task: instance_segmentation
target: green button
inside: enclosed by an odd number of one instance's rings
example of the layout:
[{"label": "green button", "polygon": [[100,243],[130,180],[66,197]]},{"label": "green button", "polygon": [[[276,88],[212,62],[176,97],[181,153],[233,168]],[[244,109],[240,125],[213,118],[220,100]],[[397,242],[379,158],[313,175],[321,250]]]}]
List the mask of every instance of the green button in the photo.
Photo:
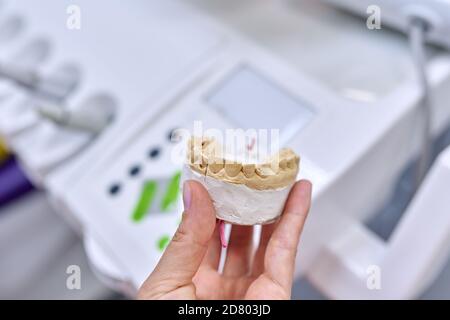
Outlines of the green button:
[{"label": "green button", "polygon": [[156,193],[157,189],[157,185],[155,181],[151,180],[146,182],[143,186],[140,196],[135,206],[132,216],[132,220],[136,222],[140,222],[147,214],[150,208]]},{"label": "green button", "polygon": [[157,242],[157,248],[161,251],[163,251],[167,246],[170,241],[170,237],[167,235],[163,235],[165,236],[160,237]]},{"label": "green button", "polygon": [[178,196],[180,188],[181,171],[177,171],[171,179],[169,183],[165,194],[162,200],[161,205],[161,209],[164,213],[173,209],[178,199]]}]

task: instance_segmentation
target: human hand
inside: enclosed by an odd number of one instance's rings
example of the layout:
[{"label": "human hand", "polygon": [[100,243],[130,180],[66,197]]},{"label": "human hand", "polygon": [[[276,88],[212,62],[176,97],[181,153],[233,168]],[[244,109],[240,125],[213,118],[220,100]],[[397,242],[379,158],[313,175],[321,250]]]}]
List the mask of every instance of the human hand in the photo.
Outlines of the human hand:
[{"label": "human hand", "polygon": [[179,227],[156,267],[141,287],[138,294],[138,299],[290,299],[298,243],[310,206],[312,186],[310,182],[303,180],[296,183],[291,190],[282,215],[278,222],[263,226],[259,246],[255,251],[252,246],[253,227],[233,225],[231,232],[224,269],[222,275],[218,270],[221,248],[219,233],[219,224],[216,220],[214,208],[208,193],[200,183],[193,181],[186,182],[183,188],[183,197],[185,210]]}]

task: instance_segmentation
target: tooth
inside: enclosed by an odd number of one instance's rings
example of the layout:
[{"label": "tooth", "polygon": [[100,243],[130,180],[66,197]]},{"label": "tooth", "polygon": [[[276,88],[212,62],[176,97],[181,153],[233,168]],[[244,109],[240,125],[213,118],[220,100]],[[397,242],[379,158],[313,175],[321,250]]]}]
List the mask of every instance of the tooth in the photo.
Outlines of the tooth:
[{"label": "tooth", "polygon": [[249,178],[255,175],[255,168],[256,168],[255,164],[244,164],[242,170],[244,174],[247,178]]},{"label": "tooth", "polygon": [[256,174],[263,178],[270,176],[275,174],[273,170],[272,169],[270,164],[265,163],[257,166],[255,172],[256,170]]},{"label": "tooth", "polygon": [[201,143],[201,144],[204,149],[208,147],[208,145],[210,145],[211,140],[209,140],[205,138]]},{"label": "tooth", "polygon": [[201,163],[205,165],[210,163],[211,161],[210,162],[210,157],[208,155],[204,154],[202,154],[202,161]]},{"label": "tooth", "polygon": [[216,158],[215,160],[209,163],[208,162],[208,167],[211,172],[216,173],[223,169],[224,167],[224,163],[223,159],[219,158]]},{"label": "tooth", "polygon": [[295,168],[298,165],[299,159],[297,156],[293,155],[292,155],[288,157],[287,162],[287,167],[291,169]]},{"label": "tooth", "polygon": [[280,160],[279,167],[282,169],[286,169],[287,165],[287,160],[284,158]]},{"label": "tooth", "polygon": [[191,169],[201,174],[206,175],[207,166],[200,164],[193,164],[189,167],[191,167]]},{"label": "tooth", "polygon": [[189,159],[192,165],[193,164],[199,164],[203,163],[202,155],[200,151],[198,149],[195,149],[191,150]]},{"label": "tooth", "polygon": [[275,158],[271,161],[270,166],[272,170],[275,174],[279,172],[280,170],[279,158],[277,158],[279,157]]},{"label": "tooth", "polygon": [[194,138],[188,142],[188,160],[189,160],[191,164],[197,164],[202,163],[202,150],[200,141],[198,138]]},{"label": "tooth", "polygon": [[291,168],[291,170],[294,166],[294,164],[295,158],[291,156],[287,158],[287,168]]},{"label": "tooth", "polygon": [[234,177],[238,175],[242,168],[242,164],[238,163],[225,163],[225,171],[228,177]]},{"label": "tooth", "polygon": [[199,172],[203,173],[201,174],[206,174],[207,166],[203,164],[198,164],[200,165],[196,165],[197,168]]},{"label": "tooth", "polygon": [[[213,159],[214,160],[219,158],[223,158],[222,154],[221,153],[221,148],[216,144],[218,143],[212,143],[211,141],[203,148],[203,152],[204,156],[208,161],[206,162],[211,163]],[[221,160],[222,162],[223,164],[223,160]]]}]

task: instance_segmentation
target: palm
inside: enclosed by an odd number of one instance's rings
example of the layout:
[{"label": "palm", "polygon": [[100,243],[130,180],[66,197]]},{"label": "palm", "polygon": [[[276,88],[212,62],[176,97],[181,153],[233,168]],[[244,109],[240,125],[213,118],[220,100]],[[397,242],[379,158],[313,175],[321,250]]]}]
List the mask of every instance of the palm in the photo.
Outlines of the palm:
[{"label": "palm", "polygon": [[201,268],[194,278],[194,282],[196,289],[196,295],[198,299],[212,299],[216,300],[218,299],[222,300],[227,299],[241,299],[245,297],[248,288],[253,280],[246,276],[238,277],[228,277],[221,275],[215,270],[205,268]]},{"label": "palm", "polygon": [[233,226],[227,251],[227,256],[222,274],[218,272],[218,266],[220,254],[220,245],[217,229],[209,245],[207,253],[198,271],[193,279],[193,283],[196,289],[196,298],[201,299],[284,299],[290,296],[290,292],[287,292],[276,283],[265,270],[267,264],[270,268],[271,261],[271,257],[266,254],[266,246],[275,227],[274,225],[269,225],[264,227],[261,239],[261,243],[259,249],[255,251],[252,246],[253,228],[244,226]]},{"label": "palm", "polygon": [[196,294],[195,298],[203,300],[211,299],[216,300],[238,300],[245,299],[249,300],[274,299],[285,299],[289,297],[289,293],[283,291],[269,278],[264,274],[257,277],[251,276],[231,277],[223,276],[212,270],[200,270],[194,280],[196,288]]}]

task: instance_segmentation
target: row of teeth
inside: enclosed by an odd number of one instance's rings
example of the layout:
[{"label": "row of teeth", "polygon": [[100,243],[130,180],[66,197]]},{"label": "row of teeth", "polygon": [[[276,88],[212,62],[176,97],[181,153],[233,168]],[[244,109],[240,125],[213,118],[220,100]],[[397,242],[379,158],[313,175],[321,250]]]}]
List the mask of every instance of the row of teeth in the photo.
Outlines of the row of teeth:
[{"label": "row of teeth", "polygon": [[[286,155],[280,160],[276,159],[270,163],[256,164],[244,164],[220,158],[212,159],[207,159],[201,151],[196,148],[192,151],[189,157],[190,165],[194,167],[204,174],[208,171],[217,174],[223,169],[228,177],[235,177],[242,173],[245,177],[250,178],[256,175],[262,178],[277,174],[280,170],[293,169],[297,167],[299,159],[293,154]],[[202,144],[203,149],[208,146],[208,141],[203,141]]]},{"label": "row of teeth", "polygon": [[263,164],[259,165],[251,164],[229,163],[217,163],[203,164],[205,163],[197,164],[190,164],[203,173],[209,171],[215,174],[219,173],[223,169],[228,177],[237,177],[241,171],[245,177],[250,178],[256,175],[260,176],[262,178],[277,174],[280,168],[283,169],[289,168],[290,169],[294,169],[296,165],[294,158],[290,160],[283,159],[277,169],[276,165],[268,164]]}]

